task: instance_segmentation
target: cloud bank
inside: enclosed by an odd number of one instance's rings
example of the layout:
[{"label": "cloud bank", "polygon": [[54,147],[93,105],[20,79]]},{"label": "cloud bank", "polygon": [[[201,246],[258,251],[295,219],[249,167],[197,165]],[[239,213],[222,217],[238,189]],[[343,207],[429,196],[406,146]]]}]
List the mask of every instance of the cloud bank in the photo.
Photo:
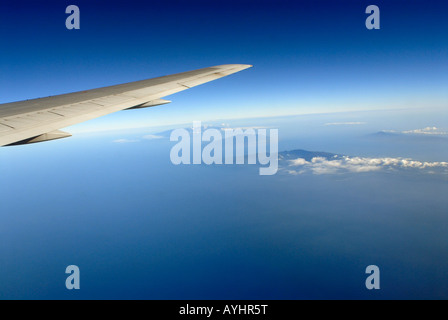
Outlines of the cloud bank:
[{"label": "cloud bank", "polygon": [[127,143],[132,143],[137,142],[140,140],[126,139],[116,139],[118,140],[114,140],[113,143],[118,143],[122,144]]},{"label": "cloud bank", "polygon": [[412,135],[439,135],[437,136],[444,135],[448,135],[448,132],[447,132],[440,128],[438,128],[434,126],[430,126],[420,129],[407,130],[403,131],[389,130],[383,130],[380,132],[389,133],[394,133]]},{"label": "cloud bank", "polygon": [[327,123],[323,124],[326,126],[330,126],[347,125],[363,125],[367,123],[365,122],[333,122],[331,123]]},{"label": "cloud bank", "polygon": [[160,135],[149,134],[142,137],[142,138],[146,140],[150,140],[159,139],[165,138],[164,137]]},{"label": "cloud bank", "polygon": [[360,157],[338,156],[334,156],[334,158],[315,157],[308,161],[302,158],[287,160],[287,165],[283,168],[287,173],[295,175],[307,173],[318,174],[331,174],[354,173],[370,172],[386,170],[408,169],[417,170],[428,173],[441,172],[447,174],[448,172],[448,162],[423,162],[410,159],[396,158],[368,158]]}]

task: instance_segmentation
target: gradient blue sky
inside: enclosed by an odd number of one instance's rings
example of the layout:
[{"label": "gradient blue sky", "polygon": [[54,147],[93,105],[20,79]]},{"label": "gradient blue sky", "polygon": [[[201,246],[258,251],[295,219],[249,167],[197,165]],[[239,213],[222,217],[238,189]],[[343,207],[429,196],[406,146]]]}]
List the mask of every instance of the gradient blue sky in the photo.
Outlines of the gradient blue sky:
[{"label": "gradient blue sky", "polygon": [[[448,132],[448,40],[448,2],[402,0],[306,1],[164,1],[152,2],[92,0],[24,1],[0,1],[0,103],[105,86],[225,63],[253,63],[252,69],[168,97],[174,103],[145,110],[123,111],[63,130],[74,133],[98,129],[128,129],[89,135],[76,134],[71,139],[0,149],[1,186],[0,199],[0,298],[99,298],[270,299],[329,298],[446,298],[448,259],[446,229],[448,221],[447,175],[423,174],[413,171],[370,172],[342,175],[291,175],[259,176],[257,166],[174,166],[169,159],[171,144],[167,139],[145,140],[150,129],[129,129],[133,127],[190,123],[195,120],[277,116],[272,118],[227,120],[230,125],[279,128],[279,150],[305,149],[366,157],[408,157],[421,161],[447,161],[446,138],[376,135],[379,130],[405,131],[435,126]],[[365,266],[372,264],[381,266],[382,291],[372,292],[365,290]],[[68,291],[65,287],[65,267],[73,263],[81,268],[81,291]],[[381,30],[370,31],[365,28],[365,7],[376,3],[381,9]],[[80,5],[82,30],[65,29],[65,7],[70,4]],[[335,112],[329,115],[280,116],[318,112]],[[113,143],[120,139],[135,139],[136,143]],[[364,125],[333,125],[334,123],[360,122]]]},{"label": "gradient blue sky", "polygon": [[[173,104],[161,107],[112,115],[77,126],[71,131],[148,126],[205,120],[370,109],[446,107],[448,99],[448,40],[447,1],[259,1],[149,1],[61,0],[55,1],[3,1],[0,5],[0,103],[82,90],[142,79],[225,63],[246,63],[255,65],[252,69],[172,96]],[[381,12],[381,30],[366,30],[365,25],[365,8],[370,4],[379,5]],[[81,13],[81,30],[65,29],[65,7],[71,4],[79,5]]]}]

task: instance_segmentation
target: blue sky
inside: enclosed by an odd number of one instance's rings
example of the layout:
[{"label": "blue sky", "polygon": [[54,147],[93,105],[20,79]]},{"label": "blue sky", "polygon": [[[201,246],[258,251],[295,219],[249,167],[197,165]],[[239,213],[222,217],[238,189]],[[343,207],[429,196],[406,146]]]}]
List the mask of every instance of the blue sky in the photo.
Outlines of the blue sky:
[{"label": "blue sky", "polygon": [[[0,103],[82,90],[142,79],[225,63],[253,63],[254,68],[224,79],[172,96],[173,104],[156,108],[112,115],[77,126],[73,131],[149,126],[205,120],[371,109],[444,107],[448,99],[448,44],[446,37],[448,26],[446,15],[448,4],[436,1],[374,1],[381,11],[381,30],[365,29],[365,9],[372,1],[103,1],[4,1],[0,7],[0,36],[2,43],[0,54]],[[65,7],[77,3],[81,12],[81,30],[65,29]]]}]

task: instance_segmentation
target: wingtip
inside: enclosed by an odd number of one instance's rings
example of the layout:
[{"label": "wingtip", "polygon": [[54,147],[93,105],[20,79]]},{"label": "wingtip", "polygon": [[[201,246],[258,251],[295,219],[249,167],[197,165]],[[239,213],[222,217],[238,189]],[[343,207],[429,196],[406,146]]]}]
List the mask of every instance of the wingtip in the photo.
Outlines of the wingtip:
[{"label": "wingtip", "polygon": [[222,64],[224,65],[219,65],[214,67],[214,68],[231,69],[238,68],[245,69],[253,67],[253,65],[247,64]]}]

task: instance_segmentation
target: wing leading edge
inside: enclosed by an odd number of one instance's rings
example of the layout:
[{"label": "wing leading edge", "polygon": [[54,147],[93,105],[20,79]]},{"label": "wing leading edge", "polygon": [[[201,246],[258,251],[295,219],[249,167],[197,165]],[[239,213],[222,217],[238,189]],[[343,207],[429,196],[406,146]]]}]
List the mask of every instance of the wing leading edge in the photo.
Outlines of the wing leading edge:
[{"label": "wing leading edge", "polygon": [[251,67],[251,65],[237,64],[228,64],[195,70],[156,78],[89,90],[49,97],[10,103],[0,105],[0,146],[24,144],[58,139],[70,136],[70,134],[64,132],[59,129],[122,110],[144,108],[169,103],[170,101],[161,98],[193,87],[211,81],[215,80]]}]

